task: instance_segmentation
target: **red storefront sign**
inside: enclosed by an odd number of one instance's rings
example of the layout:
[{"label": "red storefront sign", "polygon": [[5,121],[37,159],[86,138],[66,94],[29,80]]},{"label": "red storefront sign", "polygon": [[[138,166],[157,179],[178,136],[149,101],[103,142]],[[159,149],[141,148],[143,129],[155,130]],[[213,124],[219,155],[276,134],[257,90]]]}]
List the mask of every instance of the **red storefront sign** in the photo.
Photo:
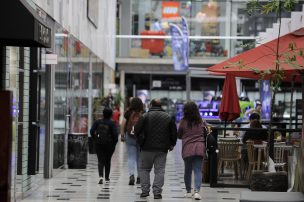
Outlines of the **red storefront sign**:
[{"label": "red storefront sign", "polygon": [[179,17],[179,15],[180,3],[178,2],[162,2],[162,18],[174,18]]}]

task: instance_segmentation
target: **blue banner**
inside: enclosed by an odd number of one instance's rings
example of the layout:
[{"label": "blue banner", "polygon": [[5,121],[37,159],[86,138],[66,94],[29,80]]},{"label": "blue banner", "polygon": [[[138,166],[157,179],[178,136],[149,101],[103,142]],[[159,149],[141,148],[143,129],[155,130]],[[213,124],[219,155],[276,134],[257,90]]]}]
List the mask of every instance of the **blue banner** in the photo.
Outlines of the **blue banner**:
[{"label": "blue banner", "polygon": [[186,17],[182,17],[182,23],[181,21],[182,29],[183,36],[184,50],[183,52],[184,56],[185,66],[189,67],[189,31],[187,22],[185,18]]},{"label": "blue banner", "polygon": [[260,95],[262,107],[261,112],[261,118],[263,119],[270,120],[270,113],[271,97],[271,93],[270,84],[269,80],[263,80],[261,83],[262,87],[261,88]]},{"label": "blue banner", "polygon": [[171,44],[172,42],[172,54],[174,66],[174,70],[179,71],[183,71],[187,70],[188,66],[185,62],[185,54],[186,56],[185,50],[186,52],[183,38],[183,34],[181,30],[178,26],[174,24],[170,24],[170,31],[172,39]]}]

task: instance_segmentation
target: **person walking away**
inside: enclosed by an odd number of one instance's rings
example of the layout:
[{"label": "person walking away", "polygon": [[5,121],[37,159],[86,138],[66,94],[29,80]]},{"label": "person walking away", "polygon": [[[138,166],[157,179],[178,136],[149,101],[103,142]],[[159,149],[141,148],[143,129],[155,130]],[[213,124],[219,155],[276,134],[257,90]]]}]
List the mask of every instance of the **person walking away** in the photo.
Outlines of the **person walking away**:
[{"label": "person walking away", "polygon": [[[207,127],[206,123],[202,119],[200,115],[199,110],[197,106],[194,102],[189,102],[184,105],[184,115],[179,126],[178,131],[178,138],[182,140],[182,157],[184,161],[184,180],[186,188],[186,192],[185,197],[190,198],[192,197],[197,200],[201,200],[200,193],[199,195],[202,179],[203,159],[205,155],[206,150],[204,140],[205,142],[204,133],[207,133]],[[192,196],[191,192],[192,176],[192,170],[194,173],[194,193]]]},{"label": "person walking away", "polygon": [[[115,147],[118,141],[118,137],[117,126],[111,119],[113,111],[109,108],[104,108],[103,113],[103,119],[98,119],[100,120],[95,121],[90,130],[90,133],[93,138],[96,150],[98,160],[99,184],[103,184],[103,180],[105,176],[105,181],[105,182],[109,182],[110,180],[109,178],[111,166],[111,159],[113,154],[115,150]],[[105,171],[105,175],[104,174],[104,169]]]},{"label": "person walking away", "polygon": [[126,120],[124,125],[126,146],[127,146],[128,163],[129,181],[129,185],[134,185],[135,183],[135,176],[137,175],[136,185],[140,183],[139,170],[139,151],[140,149],[133,131],[133,128],[136,123],[143,112],[143,104],[140,98],[136,97],[131,99],[129,109],[125,112],[124,116],[125,120]]},{"label": "person walking away", "polygon": [[112,119],[115,123],[117,126],[117,130],[120,131],[120,126],[119,121],[121,113],[120,112],[119,106],[117,103],[114,107],[113,112]]},{"label": "person walking away", "polygon": [[144,133],[144,140],[141,145],[140,160],[140,172],[141,186],[142,192],[140,196],[142,198],[149,196],[150,188],[150,173],[153,166],[155,175],[152,188],[153,189],[154,199],[162,199],[162,188],[164,184],[164,179],[166,160],[167,155],[168,151],[172,151],[176,144],[177,138],[177,129],[174,121],[169,114],[162,110],[161,103],[159,99],[153,99],[150,104],[150,108],[148,112],[143,115],[139,120],[135,126],[135,135],[139,138],[140,134]]},{"label": "person walking away", "polygon": [[126,116],[126,112],[130,111],[130,105],[131,101],[133,98],[134,97],[130,97],[128,101],[128,106],[125,111],[122,122],[121,121],[120,128],[120,134],[121,142],[125,142],[126,132],[126,123],[127,121],[125,117]]}]

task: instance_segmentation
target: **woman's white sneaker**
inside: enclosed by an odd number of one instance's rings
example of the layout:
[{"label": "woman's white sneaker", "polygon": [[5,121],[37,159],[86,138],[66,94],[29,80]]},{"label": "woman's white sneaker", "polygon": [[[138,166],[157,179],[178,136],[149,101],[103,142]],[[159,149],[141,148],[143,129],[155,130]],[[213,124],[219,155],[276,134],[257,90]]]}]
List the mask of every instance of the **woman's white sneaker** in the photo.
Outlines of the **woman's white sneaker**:
[{"label": "woman's white sneaker", "polygon": [[187,193],[183,196],[186,198],[192,198],[192,194],[191,193]]},{"label": "woman's white sneaker", "polygon": [[196,192],[193,196],[195,200],[201,200],[201,198],[200,194]]}]

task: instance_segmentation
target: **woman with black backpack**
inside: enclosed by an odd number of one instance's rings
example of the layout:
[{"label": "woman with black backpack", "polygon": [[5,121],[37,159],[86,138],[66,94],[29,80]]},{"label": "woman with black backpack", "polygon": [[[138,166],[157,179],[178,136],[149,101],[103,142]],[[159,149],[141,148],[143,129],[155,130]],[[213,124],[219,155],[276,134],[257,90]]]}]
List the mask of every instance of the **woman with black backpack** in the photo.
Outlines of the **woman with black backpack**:
[{"label": "woman with black backpack", "polygon": [[[115,150],[115,147],[118,141],[118,136],[117,127],[114,121],[111,120],[112,115],[113,111],[109,108],[105,108],[103,111],[103,119],[100,119],[95,122],[90,130],[90,133],[93,139],[95,145],[98,161],[99,180],[99,184],[103,184],[103,177],[105,177],[105,182],[109,182],[111,180],[109,179],[111,164],[111,159],[113,154]],[[104,168],[105,170],[105,176],[104,173]]]}]

